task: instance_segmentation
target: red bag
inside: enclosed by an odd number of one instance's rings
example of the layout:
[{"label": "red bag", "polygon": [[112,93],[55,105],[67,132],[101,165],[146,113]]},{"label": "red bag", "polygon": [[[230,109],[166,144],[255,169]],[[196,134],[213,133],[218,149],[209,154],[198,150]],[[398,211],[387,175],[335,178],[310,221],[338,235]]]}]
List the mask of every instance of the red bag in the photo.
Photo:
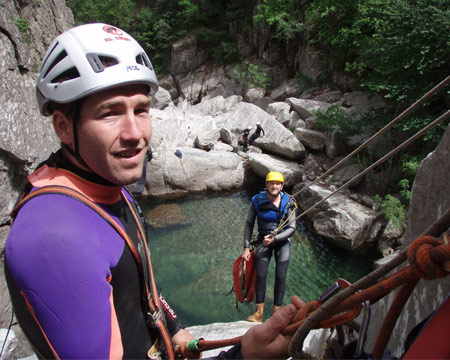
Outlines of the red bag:
[{"label": "red bag", "polygon": [[256,273],[254,265],[254,250],[250,254],[250,259],[247,261],[244,260],[241,255],[237,258],[233,266],[233,272],[234,290],[236,297],[236,301],[243,303],[249,303],[253,301],[255,297],[255,287]]}]

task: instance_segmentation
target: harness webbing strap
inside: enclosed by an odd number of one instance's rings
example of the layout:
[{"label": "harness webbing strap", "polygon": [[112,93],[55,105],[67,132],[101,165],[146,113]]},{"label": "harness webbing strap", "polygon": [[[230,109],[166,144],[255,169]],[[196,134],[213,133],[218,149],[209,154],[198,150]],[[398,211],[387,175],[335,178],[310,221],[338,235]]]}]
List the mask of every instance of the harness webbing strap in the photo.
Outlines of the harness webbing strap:
[{"label": "harness webbing strap", "polygon": [[[149,271],[149,275],[151,286],[151,291],[148,287],[145,277],[144,266],[132,241],[123,228],[103,209],[80,192],[64,186],[54,185],[41,187],[21,199],[11,213],[13,219],[26,202],[38,196],[48,194],[54,194],[67,196],[76,200],[87,206],[101,217],[112,227],[113,227],[124,240],[129,248],[137,264],[143,280],[147,297],[148,305],[155,323],[154,324],[158,329],[160,333],[168,354],[169,359],[175,359],[174,347],[169,333],[162,319],[161,307],[151,264],[150,253],[146,244],[143,247],[145,250]],[[144,241],[146,236],[141,223],[137,217],[135,212],[129,201],[124,194],[122,195],[125,200],[132,213],[139,230],[139,241]]]},{"label": "harness webbing strap", "polygon": [[[161,313],[161,304],[159,300],[159,295],[157,292],[157,288],[153,273],[152,265],[150,257],[150,253],[147,246],[144,246],[145,251],[147,259],[150,280],[151,282],[151,288],[153,296],[153,303],[152,300],[151,294],[146,282],[145,283],[149,304],[154,305],[153,313],[156,310]],[[169,359],[175,359],[174,347],[170,336],[165,325],[160,317],[156,322],[156,325],[159,329],[166,347],[168,353]],[[132,213],[139,230],[141,239],[146,239],[146,235],[142,227],[141,223],[137,217],[135,211],[132,211]],[[131,208],[131,204],[125,195],[124,198],[128,206]]]}]

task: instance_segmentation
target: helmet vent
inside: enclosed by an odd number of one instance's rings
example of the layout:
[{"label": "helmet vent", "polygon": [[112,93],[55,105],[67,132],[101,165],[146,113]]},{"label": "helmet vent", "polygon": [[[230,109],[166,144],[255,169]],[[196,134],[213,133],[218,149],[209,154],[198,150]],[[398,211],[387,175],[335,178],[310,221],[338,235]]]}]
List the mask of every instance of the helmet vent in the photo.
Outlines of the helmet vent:
[{"label": "helmet vent", "polygon": [[80,77],[80,75],[78,71],[75,67],[73,67],[69,69],[60,74],[51,81],[51,83],[60,83]]},{"label": "helmet vent", "polygon": [[104,71],[105,68],[116,65],[119,63],[117,59],[113,57],[105,56],[89,53],[90,54],[86,54],[87,59],[93,70],[97,73]]},{"label": "helmet vent", "polygon": [[145,53],[141,53],[136,56],[136,62],[141,65],[148,67],[150,70],[154,70],[153,69],[152,65],[150,61]]},{"label": "helmet vent", "polygon": [[61,52],[49,66],[46,71],[44,77],[45,78],[52,69],[61,61],[68,56],[65,50],[62,50]]}]

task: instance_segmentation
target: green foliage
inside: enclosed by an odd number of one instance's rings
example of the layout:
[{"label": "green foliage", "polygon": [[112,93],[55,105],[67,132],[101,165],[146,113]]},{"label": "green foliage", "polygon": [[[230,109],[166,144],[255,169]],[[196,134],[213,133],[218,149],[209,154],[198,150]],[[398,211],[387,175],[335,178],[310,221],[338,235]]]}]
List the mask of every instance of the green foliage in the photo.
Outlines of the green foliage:
[{"label": "green foliage", "polygon": [[212,57],[216,63],[223,64],[233,63],[239,61],[239,55],[236,43],[230,41],[228,42],[222,41],[219,46],[212,48],[211,53]]},{"label": "green foliage", "polygon": [[12,15],[11,18],[14,22],[17,28],[21,34],[23,39],[26,44],[29,44],[30,42],[30,35],[29,30],[28,21],[22,17],[19,17],[15,19],[14,18]]},{"label": "green foliage", "polygon": [[298,89],[299,92],[306,90],[310,90],[314,88],[316,85],[315,81],[305,75],[304,75],[300,73],[296,73],[295,76],[296,81],[297,79],[297,83],[296,85]]},{"label": "green foliage", "polygon": [[266,70],[261,69],[258,65],[246,61],[242,64],[238,64],[238,69],[234,70],[234,72],[241,83],[247,88],[260,88],[267,89],[270,84],[270,79]]},{"label": "green foliage", "polygon": [[450,8],[447,0],[348,0],[336,2],[331,0],[314,0],[308,9],[306,19],[308,30],[319,45],[328,63],[335,67],[356,73],[362,86],[368,90],[384,94],[386,98],[399,102],[416,97],[446,77],[450,69],[448,60],[450,56]]},{"label": "green foliage", "polygon": [[237,46],[233,41],[228,31],[223,30],[219,29],[218,30],[206,28],[201,28],[193,32],[194,33],[199,44],[205,49],[209,49],[210,53],[216,63],[222,64],[227,63],[235,62],[239,60],[239,56]]},{"label": "green foliage", "polygon": [[236,61],[238,57],[237,46],[228,31],[228,20],[231,18],[235,19],[244,16],[251,17],[251,9],[248,2],[231,4],[225,0],[200,1],[196,0],[146,0],[138,2],[130,0],[67,0],[67,4],[72,10],[77,24],[93,22],[103,22],[117,26],[131,34],[144,48],[150,56],[158,74],[165,73],[170,61],[171,47],[173,42],[189,34],[193,33],[201,44],[205,46],[215,60],[225,63]]},{"label": "green foliage", "polygon": [[21,17],[14,19],[14,22],[18,29],[21,34],[27,34],[29,29],[27,20]]},{"label": "green foliage", "polygon": [[358,133],[360,129],[360,121],[355,120],[356,113],[346,114],[344,110],[341,106],[337,105],[332,105],[324,111],[320,110],[314,111],[313,113],[316,117],[315,123],[319,130],[325,131],[329,131],[336,130],[337,135],[341,136],[344,140]]},{"label": "green foliage", "polygon": [[416,174],[420,164],[421,159],[420,161],[417,157],[404,156],[403,159],[403,166],[402,166],[405,173],[413,178]]},{"label": "green foliage", "polygon": [[301,21],[302,13],[298,1],[290,0],[262,0],[256,7],[256,15],[253,17],[256,24],[266,23],[272,30],[271,36],[276,39],[283,41],[288,41],[293,39],[302,33],[304,27]]},{"label": "green foliage", "polygon": [[398,184],[400,188],[400,194],[405,202],[408,204],[409,204],[411,196],[410,183],[408,179],[401,179]]},{"label": "green foliage", "polygon": [[403,199],[406,204],[409,204],[410,199],[411,195],[411,189],[412,183],[419,167],[420,163],[422,159],[420,159],[416,156],[411,155],[407,154],[402,157],[402,170],[403,170],[402,174],[405,178],[399,180],[398,184],[399,188],[399,192]]},{"label": "green foliage", "polygon": [[374,199],[376,204],[381,208],[380,212],[384,215],[387,220],[391,221],[394,226],[401,226],[404,230],[406,227],[406,211],[400,200],[389,194],[382,198],[377,194]]},{"label": "green foliage", "polygon": [[77,24],[80,24],[94,22],[102,22],[120,27],[126,31],[129,31],[133,22],[133,16],[138,12],[138,8],[134,1],[130,0],[67,0],[66,3],[73,11],[75,15],[75,20]]}]

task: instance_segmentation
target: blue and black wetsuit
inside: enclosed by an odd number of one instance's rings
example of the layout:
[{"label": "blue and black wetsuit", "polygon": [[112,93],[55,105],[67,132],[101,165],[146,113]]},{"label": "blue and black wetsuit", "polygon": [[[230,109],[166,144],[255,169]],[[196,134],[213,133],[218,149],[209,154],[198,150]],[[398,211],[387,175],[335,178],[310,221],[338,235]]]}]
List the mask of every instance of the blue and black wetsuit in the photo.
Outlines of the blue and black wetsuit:
[{"label": "blue and black wetsuit", "polygon": [[[286,286],[286,278],[290,255],[290,244],[289,237],[294,233],[296,228],[295,211],[295,200],[289,195],[282,191],[280,193],[281,197],[280,206],[276,208],[267,197],[267,190],[263,190],[258,194],[253,197],[248,212],[244,233],[244,248],[249,248],[253,232],[253,229],[256,218],[258,223],[259,240],[255,254],[256,266],[256,280],[255,287],[256,303],[264,303],[266,288],[266,281],[270,259],[274,253],[276,264],[274,294],[274,306],[281,306],[285,292]],[[281,224],[283,224],[282,230],[274,236],[275,241],[268,246],[263,246],[262,241],[263,237],[273,232]]]},{"label": "blue and black wetsuit", "polygon": [[[161,334],[149,321],[149,310],[144,287],[151,287],[149,257],[146,240],[142,235],[142,228],[134,199],[125,188],[109,184],[95,174],[84,172],[54,154],[48,162],[29,177],[33,192],[47,183],[72,187],[83,193],[102,209],[127,233],[144,271],[140,271],[133,251],[115,229],[96,212],[75,198],[58,194],[44,194],[29,200],[20,210],[15,219],[6,242],[5,255],[5,273],[11,297],[18,321],[35,349],[39,357],[46,358],[110,359],[117,358],[145,359],[149,349],[156,340],[161,338]],[[182,328],[177,316],[161,296],[159,300],[163,321],[171,338]]]}]

